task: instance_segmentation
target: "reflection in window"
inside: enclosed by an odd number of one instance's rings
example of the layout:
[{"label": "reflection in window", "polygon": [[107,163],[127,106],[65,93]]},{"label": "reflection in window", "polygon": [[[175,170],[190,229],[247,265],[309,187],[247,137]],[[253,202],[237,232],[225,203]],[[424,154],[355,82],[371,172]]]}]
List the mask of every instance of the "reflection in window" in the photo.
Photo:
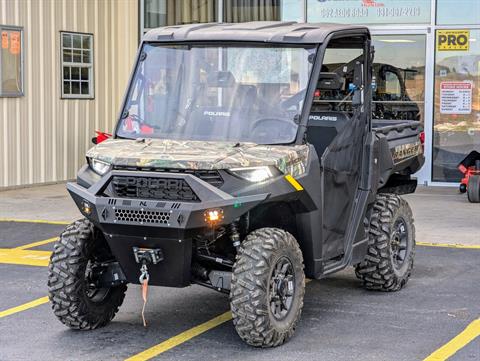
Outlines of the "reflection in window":
[{"label": "reflection in window", "polygon": [[170,25],[177,25],[195,23],[200,23],[213,22],[217,21],[217,0],[144,0],[144,25],[145,29],[153,28]]},{"label": "reflection in window", "polygon": [[434,133],[432,181],[439,181],[456,182],[461,178],[461,174],[457,169],[458,164],[471,150],[480,150],[480,30],[470,30],[469,36],[470,42],[468,51],[436,51],[435,80]]},{"label": "reflection in window", "polygon": [[247,0],[241,1],[223,0],[224,22],[237,22],[260,21],[301,21],[303,14],[302,4],[297,0]]},{"label": "reflection in window", "polygon": [[280,0],[266,0],[268,1],[255,0],[239,1],[223,0],[224,10],[224,22],[236,22],[259,21],[267,21],[280,20]]},{"label": "reflection in window", "polygon": [[480,24],[480,1],[476,0],[437,0],[437,24],[446,25],[454,25],[459,24],[463,25],[468,24],[476,25]]},{"label": "reflection in window", "polygon": [[426,44],[424,35],[383,35],[381,36],[373,36],[373,44],[375,48],[375,54],[373,68],[373,118],[380,119],[418,120],[424,122],[425,74],[425,60]]},{"label": "reflection in window", "polygon": [[22,53],[23,31],[21,28],[2,26],[0,25],[1,40],[0,57],[0,96],[23,96],[22,62]]}]

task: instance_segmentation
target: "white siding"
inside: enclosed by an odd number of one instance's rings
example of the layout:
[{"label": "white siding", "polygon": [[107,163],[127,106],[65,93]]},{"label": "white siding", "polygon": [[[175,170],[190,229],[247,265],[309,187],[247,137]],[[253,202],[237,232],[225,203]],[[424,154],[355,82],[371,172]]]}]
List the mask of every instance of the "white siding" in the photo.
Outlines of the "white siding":
[{"label": "white siding", "polygon": [[[60,181],[74,178],[78,169],[85,161],[84,154],[91,145],[90,141],[95,129],[112,131],[138,46],[138,2],[134,0],[0,0],[0,24],[22,26],[24,31],[24,96],[19,98],[0,98],[0,188],[5,187]],[[74,99],[60,99],[61,70],[60,65],[60,31],[86,32],[94,34],[94,76],[95,96],[94,100]]]}]

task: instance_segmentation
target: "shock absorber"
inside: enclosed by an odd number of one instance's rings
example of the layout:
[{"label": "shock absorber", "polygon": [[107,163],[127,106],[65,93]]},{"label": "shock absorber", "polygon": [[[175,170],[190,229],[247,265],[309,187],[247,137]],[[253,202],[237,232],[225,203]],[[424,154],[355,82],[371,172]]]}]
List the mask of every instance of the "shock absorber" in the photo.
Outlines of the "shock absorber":
[{"label": "shock absorber", "polygon": [[240,234],[238,230],[238,220],[233,222],[232,222],[229,227],[230,233],[230,239],[234,247],[238,250],[239,247],[241,242],[240,241]]}]

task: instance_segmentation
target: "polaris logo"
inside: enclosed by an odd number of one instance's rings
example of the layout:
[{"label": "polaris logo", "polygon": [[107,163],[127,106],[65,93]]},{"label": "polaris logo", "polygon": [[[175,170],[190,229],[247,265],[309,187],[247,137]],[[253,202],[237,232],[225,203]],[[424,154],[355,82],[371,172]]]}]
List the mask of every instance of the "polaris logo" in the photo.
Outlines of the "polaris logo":
[{"label": "polaris logo", "polygon": [[204,110],[203,115],[214,116],[219,116],[230,117],[230,112],[216,111],[205,111]]},{"label": "polaris logo", "polygon": [[324,121],[336,121],[339,119],[335,116],[328,116],[310,115],[309,118],[309,120]]}]

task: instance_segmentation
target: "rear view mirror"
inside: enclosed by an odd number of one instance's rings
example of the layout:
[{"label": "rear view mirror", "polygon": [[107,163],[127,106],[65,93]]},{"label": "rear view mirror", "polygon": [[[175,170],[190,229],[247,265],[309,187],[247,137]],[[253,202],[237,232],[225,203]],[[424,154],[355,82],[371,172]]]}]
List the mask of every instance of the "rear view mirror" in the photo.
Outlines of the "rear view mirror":
[{"label": "rear view mirror", "polygon": [[345,79],[336,73],[325,72],[321,72],[319,76],[319,79],[317,85],[317,89],[322,90],[342,90],[344,86],[344,83]]}]

